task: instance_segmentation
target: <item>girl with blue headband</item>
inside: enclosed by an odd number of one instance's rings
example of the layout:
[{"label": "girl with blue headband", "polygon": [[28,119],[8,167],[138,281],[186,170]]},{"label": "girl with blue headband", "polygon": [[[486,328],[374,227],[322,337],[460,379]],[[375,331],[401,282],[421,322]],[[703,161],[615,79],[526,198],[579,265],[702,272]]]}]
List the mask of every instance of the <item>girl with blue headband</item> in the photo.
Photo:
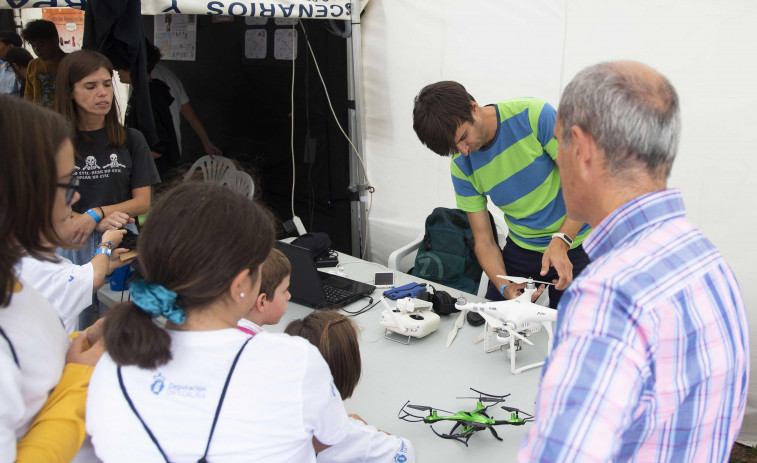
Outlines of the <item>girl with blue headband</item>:
[{"label": "girl with blue headband", "polygon": [[260,267],[273,245],[273,227],[270,215],[246,197],[219,185],[185,182],[165,194],[152,209],[137,244],[145,281],[130,285],[132,301],[113,308],[105,319],[104,334],[106,350],[91,379],[87,404],[87,427],[98,457],[106,462],[161,461],[284,461],[315,462],[313,438],[329,446],[342,441],[349,421],[328,367],[316,348],[302,338],[265,332],[250,335],[237,329],[237,321],[251,309],[260,286]]}]

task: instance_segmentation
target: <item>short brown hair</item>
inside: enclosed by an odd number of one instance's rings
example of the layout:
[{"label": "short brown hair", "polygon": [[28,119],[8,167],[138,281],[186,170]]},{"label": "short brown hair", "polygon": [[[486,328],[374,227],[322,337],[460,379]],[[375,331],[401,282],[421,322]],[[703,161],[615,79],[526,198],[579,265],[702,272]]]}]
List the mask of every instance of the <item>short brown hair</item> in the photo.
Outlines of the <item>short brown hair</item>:
[{"label": "short brown hair", "polygon": [[414,99],[413,118],[413,127],[420,141],[430,149],[441,156],[449,156],[457,153],[455,134],[458,127],[465,122],[473,122],[471,111],[471,103],[476,101],[461,84],[453,81],[443,81],[425,86]]},{"label": "short brown hair", "polygon": [[52,221],[52,210],[56,195],[58,179],[56,159],[65,140],[71,140],[72,128],[60,115],[18,98],[0,95],[0,139],[2,143],[2,154],[0,158],[0,284],[2,288],[0,308],[10,304],[15,279],[13,268],[24,252],[37,259],[48,260],[62,242],[55,231]]},{"label": "short brown hair", "polygon": [[[58,68],[56,80],[55,109],[70,121],[79,134],[79,129],[76,125],[77,121],[78,106],[73,99],[73,85],[102,68],[106,69],[112,77],[114,72],[113,64],[106,56],[91,50],[79,50],[66,55],[61,61]],[[126,140],[125,130],[119,121],[117,100],[114,95],[110,110],[105,117],[105,126],[108,136],[108,146],[118,147],[123,145]]]},{"label": "short brown hair", "polygon": [[271,301],[273,300],[276,288],[280,285],[285,278],[291,274],[291,264],[285,255],[276,248],[272,248],[268,256],[262,266],[260,293],[265,294],[266,300]]},{"label": "short brown hair", "polygon": [[317,347],[330,368],[334,383],[339,391],[343,400],[351,396],[360,378],[361,372],[361,361],[356,327],[347,317],[335,311],[315,311],[301,320],[294,320],[287,325],[284,332],[291,335],[305,338],[312,344]]},{"label": "short brown hair", "polygon": [[[145,280],[151,284],[157,284],[177,294],[175,303],[185,311],[190,312],[225,297],[234,278],[245,269],[250,269],[253,280],[257,279],[257,269],[269,253],[274,240],[272,216],[269,212],[246,196],[221,185],[188,181],[181,183],[163,195],[153,207],[141,231],[138,243],[139,259]],[[169,334],[155,323],[151,316],[136,306],[133,301],[115,307],[109,312],[104,325],[104,338],[107,351],[118,365],[137,365],[142,368],[155,368],[171,360]],[[221,246],[208,246],[207,239],[211,235]]]}]

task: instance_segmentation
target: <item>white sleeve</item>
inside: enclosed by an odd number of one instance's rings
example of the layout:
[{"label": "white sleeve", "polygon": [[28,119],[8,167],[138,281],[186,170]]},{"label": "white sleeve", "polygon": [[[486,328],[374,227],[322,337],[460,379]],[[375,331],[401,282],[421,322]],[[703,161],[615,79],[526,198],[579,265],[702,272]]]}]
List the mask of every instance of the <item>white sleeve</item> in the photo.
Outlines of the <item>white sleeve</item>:
[{"label": "white sleeve", "polygon": [[303,422],[305,429],[325,445],[332,445],[340,441],[345,437],[349,421],[341,399],[340,393],[335,386],[328,366],[318,350],[308,343],[307,349],[306,370],[303,380],[302,398],[303,402]]},{"label": "white sleeve", "polygon": [[49,301],[65,324],[66,331],[70,333],[76,329],[79,314],[87,307],[92,304],[94,277],[94,268],[91,262],[83,265],[75,265],[65,258],[56,263],[47,262],[25,257],[22,261],[20,277],[42,294]]},{"label": "white sleeve", "polygon": [[22,377],[21,372],[13,357],[10,346],[4,338],[0,337],[0,375],[0,413],[0,462],[15,462],[17,441],[16,429],[24,413],[24,400],[22,394]]},{"label": "white sleeve", "polygon": [[344,439],[340,442],[319,453],[316,458],[318,463],[360,462],[367,463],[392,463],[396,462],[415,463],[414,449],[409,441],[398,436],[387,434],[370,425],[365,424],[357,420],[350,418],[349,429]]}]

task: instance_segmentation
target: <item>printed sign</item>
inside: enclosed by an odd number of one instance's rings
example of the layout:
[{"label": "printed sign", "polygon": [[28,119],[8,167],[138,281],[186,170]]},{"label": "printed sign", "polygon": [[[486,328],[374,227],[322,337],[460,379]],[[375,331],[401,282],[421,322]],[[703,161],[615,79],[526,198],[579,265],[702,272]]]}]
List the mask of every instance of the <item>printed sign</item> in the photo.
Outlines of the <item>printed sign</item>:
[{"label": "printed sign", "polygon": [[42,19],[52,22],[56,25],[59,38],[59,47],[66,53],[70,53],[81,49],[81,45],[83,37],[84,11],[70,8],[42,8]]}]

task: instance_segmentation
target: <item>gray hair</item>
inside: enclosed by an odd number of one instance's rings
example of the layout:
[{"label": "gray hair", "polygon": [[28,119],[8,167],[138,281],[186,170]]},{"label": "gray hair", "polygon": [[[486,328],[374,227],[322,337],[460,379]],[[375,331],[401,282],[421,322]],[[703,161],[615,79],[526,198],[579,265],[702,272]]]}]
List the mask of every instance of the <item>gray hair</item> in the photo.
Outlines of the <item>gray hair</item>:
[{"label": "gray hair", "polygon": [[665,77],[637,63],[605,62],[586,68],[577,74],[564,90],[558,109],[558,113],[562,126],[562,143],[570,143],[572,126],[577,126],[593,136],[596,146],[604,151],[610,174],[614,174],[641,162],[654,177],[668,178],[678,147],[681,123],[678,97],[673,87]]}]

